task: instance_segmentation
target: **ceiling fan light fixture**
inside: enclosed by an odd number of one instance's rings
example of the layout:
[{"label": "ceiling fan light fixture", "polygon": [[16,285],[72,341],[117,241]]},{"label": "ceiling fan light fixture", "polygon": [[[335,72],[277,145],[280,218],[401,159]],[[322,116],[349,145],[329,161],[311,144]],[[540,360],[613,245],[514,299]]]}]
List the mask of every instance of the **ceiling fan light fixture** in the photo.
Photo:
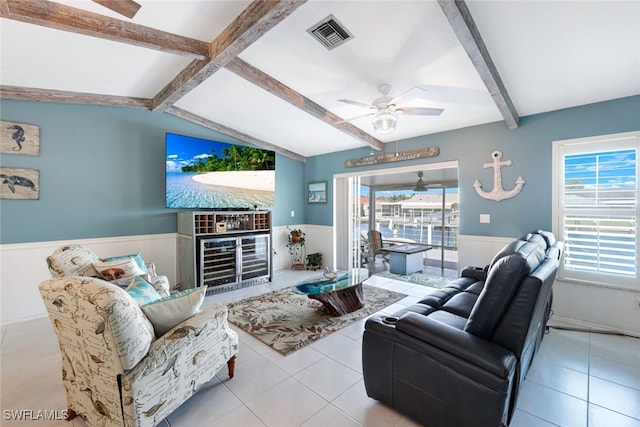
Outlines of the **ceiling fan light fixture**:
[{"label": "ceiling fan light fixture", "polygon": [[423,172],[419,171],[421,172],[418,172],[418,182],[417,180],[414,190],[413,188],[413,192],[427,192],[428,190],[423,180],[422,181]]},{"label": "ceiling fan light fixture", "polygon": [[378,111],[375,115],[372,123],[375,130],[380,133],[388,133],[392,132],[395,128],[397,124],[397,114],[389,109],[385,108]]}]

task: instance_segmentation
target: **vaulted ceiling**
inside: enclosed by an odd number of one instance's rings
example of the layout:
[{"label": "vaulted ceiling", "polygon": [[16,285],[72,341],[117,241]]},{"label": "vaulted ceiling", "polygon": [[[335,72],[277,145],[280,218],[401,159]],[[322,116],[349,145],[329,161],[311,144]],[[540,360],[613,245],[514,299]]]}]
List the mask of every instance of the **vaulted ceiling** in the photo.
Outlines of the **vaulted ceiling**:
[{"label": "vaulted ceiling", "polygon": [[[140,8],[131,19],[89,0],[0,0],[0,94],[1,98],[136,107],[171,114],[302,161],[309,156],[362,147],[384,150],[385,143],[489,122],[504,121],[505,127],[515,129],[522,116],[640,94],[640,1],[415,1],[356,1],[290,0],[284,1],[140,0]],[[357,104],[369,104],[380,95],[377,88],[380,83],[391,84],[390,97],[401,95],[402,107],[443,109],[442,115],[398,115],[398,125],[392,133],[377,133],[372,126],[371,110]],[[331,16],[353,37],[329,50],[306,30]]]}]

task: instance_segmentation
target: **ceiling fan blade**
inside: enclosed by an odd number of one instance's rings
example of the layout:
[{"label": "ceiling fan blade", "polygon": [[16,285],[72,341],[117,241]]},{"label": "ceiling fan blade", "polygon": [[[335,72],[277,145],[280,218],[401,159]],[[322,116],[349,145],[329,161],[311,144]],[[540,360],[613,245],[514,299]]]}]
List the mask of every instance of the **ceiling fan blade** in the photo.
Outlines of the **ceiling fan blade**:
[{"label": "ceiling fan blade", "polygon": [[346,99],[340,99],[337,101],[341,102],[357,106],[367,108],[375,108],[370,104],[362,102]]},{"label": "ceiling fan blade", "polygon": [[133,18],[138,11],[140,9],[141,5],[132,0],[93,0],[94,2],[103,6],[115,12],[125,16],[129,18]]},{"label": "ceiling fan blade", "polygon": [[433,108],[411,107],[403,107],[396,110],[401,113],[407,115],[418,115],[433,116],[437,116],[441,114],[445,110],[438,108]]},{"label": "ceiling fan blade", "polygon": [[419,86],[415,86],[408,89],[403,92],[392,99],[389,103],[397,105],[404,104],[408,103],[419,97],[423,97],[427,94],[427,90]]},{"label": "ceiling fan blade", "polygon": [[362,118],[371,116],[375,113],[366,113],[368,114],[364,114],[353,117],[336,122],[334,123],[341,123],[348,122]]}]

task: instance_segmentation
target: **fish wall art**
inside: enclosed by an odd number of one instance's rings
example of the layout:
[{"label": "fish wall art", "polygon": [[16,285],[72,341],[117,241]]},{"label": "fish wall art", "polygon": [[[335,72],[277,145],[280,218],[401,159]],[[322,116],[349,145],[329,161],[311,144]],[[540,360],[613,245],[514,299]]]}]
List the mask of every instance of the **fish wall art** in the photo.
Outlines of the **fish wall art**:
[{"label": "fish wall art", "polygon": [[36,156],[40,156],[40,130],[39,126],[28,124],[4,121],[0,121],[0,153],[5,154],[18,154]]},{"label": "fish wall art", "polygon": [[24,169],[0,167],[0,199],[28,199],[35,200],[39,199],[39,170],[33,169]]}]

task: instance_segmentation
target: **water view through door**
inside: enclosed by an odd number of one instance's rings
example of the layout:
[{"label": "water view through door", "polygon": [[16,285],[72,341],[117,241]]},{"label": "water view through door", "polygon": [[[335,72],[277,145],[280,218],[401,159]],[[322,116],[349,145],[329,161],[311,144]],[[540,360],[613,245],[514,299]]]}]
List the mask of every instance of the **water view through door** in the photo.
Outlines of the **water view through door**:
[{"label": "water view through door", "polygon": [[406,184],[403,188],[387,189],[383,187],[367,186],[361,177],[356,176],[349,179],[351,200],[350,207],[350,233],[353,237],[354,244],[352,261],[353,265],[362,265],[370,255],[367,236],[368,230],[373,229],[380,231],[385,244],[418,243],[429,245],[434,249],[428,252],[426,261],[427,265],[457,270],[457,257],[459,226],[459,195],[457,187],[449,187],[439,184],[422,191],[416,191]]}]

